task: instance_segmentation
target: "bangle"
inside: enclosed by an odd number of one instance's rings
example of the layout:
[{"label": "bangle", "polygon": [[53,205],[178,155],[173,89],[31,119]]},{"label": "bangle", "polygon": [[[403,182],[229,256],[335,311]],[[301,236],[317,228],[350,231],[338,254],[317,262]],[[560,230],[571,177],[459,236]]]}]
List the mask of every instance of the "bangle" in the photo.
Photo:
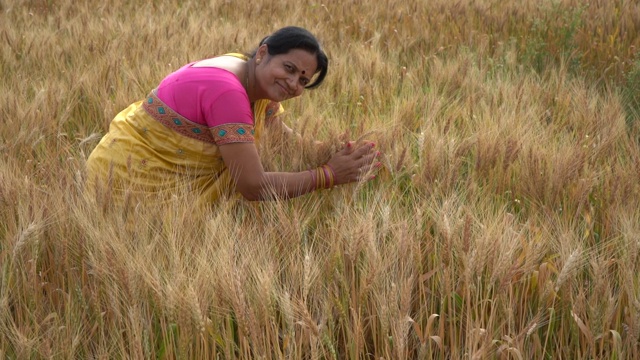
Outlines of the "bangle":
[{"label": "bangle", "polygon": [[316,189],[320,189],[324,188],[326,181],[324,174],[324,173],[321,168],[316,168],[317,179],[316,188]]},{"label": "bangle", "polygon": [[324,165],[328,168],[328,169],[331,175],[333,182],[332,184],[335,185],[337,185],[337,178],[335,174],[335,171],[331,165],[327,164]]},{"label": "bangle", "polygon": [[333,170],[332,172],[332,168],[327,165],[323,165],[322,168],[326,179],[328,179],[328,184],[324,184],[326,188],[331,188],[334,186],[335,182],[335,176]]},{"label": "bangle", "polygon": [[311,174],[311,180],[312,184],[315,184],[315,189],[329,189],[336,185],[336,180],[335,173],[333,169],[330,165],[326,164],[312,170],[308,170]]},{"label": "bangle", "polygon": [[[320,167],[322,170],[325,180],[324,188],[329,188],[331,183],[331,178],[327,171],[326,167],[324,165]],[[327,183],[328,181],[328,185]]]}]

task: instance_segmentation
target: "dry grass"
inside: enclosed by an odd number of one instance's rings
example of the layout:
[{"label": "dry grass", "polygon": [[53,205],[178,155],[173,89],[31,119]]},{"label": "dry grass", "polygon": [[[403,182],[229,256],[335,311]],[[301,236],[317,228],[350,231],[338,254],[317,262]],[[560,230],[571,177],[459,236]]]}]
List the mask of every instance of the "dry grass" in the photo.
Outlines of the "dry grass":
[{"label": "dry grass", "polygon": [[[288,358],[292,359],[349,358],[423,359],[632,358],[640,357],[640,286],[638,282],[640,246],[640,105],[639,86],[640,7],[633,1],[467,1],[347,1],[326,3],[261,0],[254,3],[236,1],[98,2],[0,0],[0,358]],[[330,76],[321,88],[287,104],[290,124],[307,139],[318,138],[336,146],[342,138],[375,140],[385,155],[385,168],[374,182],[311,194],[291,201],[250,204],[238,201],[221,202],[209,213],[195,213],[188,200],[153,209],[135,207],[116,212],[82,197],[83,162],[118,111],[146,94],[165,75],[186,62],[225,52],[250,50],[264,34],[288,24],[303,25],[319,35],[331,57]],[[300,170],[324,160],[328,153],[269,136],[262,151],[267,169]]]}]

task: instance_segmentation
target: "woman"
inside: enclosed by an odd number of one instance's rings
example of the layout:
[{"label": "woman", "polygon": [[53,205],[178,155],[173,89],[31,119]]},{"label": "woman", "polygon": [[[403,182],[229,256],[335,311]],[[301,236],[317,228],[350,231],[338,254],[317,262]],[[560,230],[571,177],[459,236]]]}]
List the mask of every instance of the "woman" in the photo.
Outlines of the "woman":
[{"label": "woman", "polygon": [[279,102],[301,95],[304,90],[318,87],[325,78],[328,68],[328,60],[315,37],[307,30],[297,27],[285,27],[262,40],[254,53],[249,57],[238,54],[229,54],[188,64],[168,76],[142,101],[136,102],[118,114],[112,121],[108,132],[93,151],[87,161],[88,185],[97,191],[98,196],[107,196],[120,200],[134,195],[142,202],[168,198],[183,191],[189,193],[196,192],[205,203],[214,202],[222,195],[234,189],[249,200],[264,200],[276,197],[291,198],[316,190],[361,180],[361,176],[381,164],[375,160],[377,153],[370,142],[358,147],[349,142],[325,164],[315,169],[301,172],[264,172],[255,144],[266,123],[280,123],[278,116],[284,111]]}]

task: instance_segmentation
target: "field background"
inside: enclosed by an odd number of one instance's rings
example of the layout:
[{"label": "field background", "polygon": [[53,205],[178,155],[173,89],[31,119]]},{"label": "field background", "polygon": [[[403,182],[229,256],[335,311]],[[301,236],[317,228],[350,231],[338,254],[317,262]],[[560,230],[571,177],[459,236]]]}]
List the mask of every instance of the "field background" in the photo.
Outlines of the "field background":
[{"label": "field background", "polygon": [[[140,1],[0,0],[0,359],[68,358],[95,359],[198,358],[383,359],[631,359],[640,357],[640,57],[640,5],[632,0],[582,1],[489,0],[377,1]],[[373,140],[384,154],[384,167],[375,181],[310,194],[290,201],[258,203],[228,200],[207,213],[197,212],[188,201],[154,209],[128,208],[118,212],[82,196],[83,163],[118,111],[147,94],[167,74],[190,61],[227,52],[252,50],[267,33],[289,24],[306,27],[319,36],[331,60],[327,83],[288,103],[286,121],[307,139],[318,139],[334,145],[347,138]],[[272,135],[261,148],[266,168],[294,171],[320,164],[326,154]]]}]

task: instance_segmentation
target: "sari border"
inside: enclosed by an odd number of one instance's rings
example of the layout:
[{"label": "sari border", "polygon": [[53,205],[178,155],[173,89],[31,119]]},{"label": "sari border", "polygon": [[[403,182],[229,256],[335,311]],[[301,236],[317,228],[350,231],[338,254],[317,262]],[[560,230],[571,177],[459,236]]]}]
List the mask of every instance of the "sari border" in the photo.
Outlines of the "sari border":
[{"label": "sari border", "polygon": [[246,123],[230,123],[228,124],[222,124],[211,128],[211,132],[214,140],[217,145],[223,145],[231,143],[241,143],[239,142],[252,143],[255,141],[255,133],[254,126]]},{"label": "sari border", "polygon": [[[156,94],[157,89],[153,89],[143,102],[143,108],[150,116],[173,131],[193,139],[217,145],[222,145],[241,142],[246,143],[251,143],[255,142],[255,130],[254,125],[243,123],[233,123],[223,124],[210,128],[192,121],[179,114],[164,103]],[[279,107],[279,103],[271,103],[267,112],[267,116],[274,115]]]},{"label": "sari border", "polygon": [[154,88],[143,102],[143,108],[150,116],[170,129],[178,133],[191,138],[208,143],[216,144],[216,142],[208,127],[194,122],[182,116],[168,106],[160,99],[156,96],[156,90]]}]

